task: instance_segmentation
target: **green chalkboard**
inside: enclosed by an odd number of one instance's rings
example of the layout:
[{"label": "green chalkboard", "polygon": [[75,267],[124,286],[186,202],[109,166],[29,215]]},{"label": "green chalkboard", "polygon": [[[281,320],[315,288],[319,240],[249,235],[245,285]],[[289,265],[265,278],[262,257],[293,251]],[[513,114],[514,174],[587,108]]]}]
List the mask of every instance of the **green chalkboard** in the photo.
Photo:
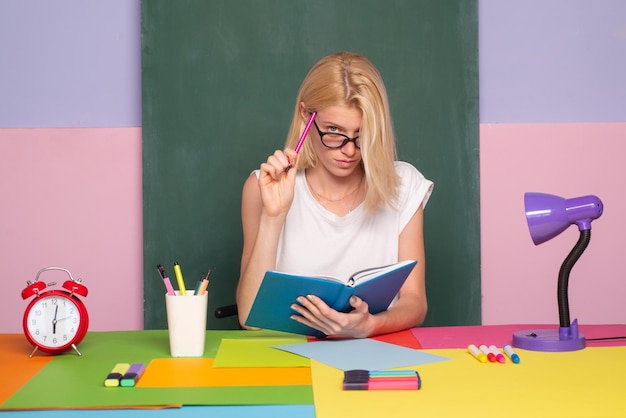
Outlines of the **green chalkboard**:
[{"label": "green chalkboard", "polygon": [[240,208],[242,186],[246,177],[275,150],[283,147],[298,87],[311,66],[321,57],[341,49],[365,54],[379,69],[386,82],[399,143],[399,159],[411,162],[435,183],[435,191],[425,211],[425,229],[429,310],[425,325],[467,325],[480,323],[480,256],[478,122],[478,29],[476,0],[151,0],[142,2],[142,58],[145,329],[166,329],[163,286],[158,277],[155,265],[162,263],[173,277],[173,262],[180,262],[188,286],[192,286],[204,270],[211,269],[209,329],[237,328],[236,318],[216,319],[211,313],[216,307],[234,303],[242,243]]}]

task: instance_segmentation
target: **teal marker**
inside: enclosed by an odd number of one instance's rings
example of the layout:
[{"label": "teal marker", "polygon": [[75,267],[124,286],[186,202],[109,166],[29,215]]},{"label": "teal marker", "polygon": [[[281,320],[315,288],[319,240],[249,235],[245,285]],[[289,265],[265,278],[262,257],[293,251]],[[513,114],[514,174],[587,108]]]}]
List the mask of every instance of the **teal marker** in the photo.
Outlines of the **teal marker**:
[{"label": "teal marker", "polygon": [[417,374],[415,370],[378,370],[376,371],[369,371],[369,376],[372,377],[413,377]]}]

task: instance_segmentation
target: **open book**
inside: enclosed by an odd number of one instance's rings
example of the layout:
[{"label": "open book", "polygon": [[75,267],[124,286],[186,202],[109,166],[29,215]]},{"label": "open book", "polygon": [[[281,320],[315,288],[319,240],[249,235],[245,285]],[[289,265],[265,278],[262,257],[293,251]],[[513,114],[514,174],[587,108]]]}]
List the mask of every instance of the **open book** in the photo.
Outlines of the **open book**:
[{"label": "open book", "polygon": [[351,296],[355,295],[367,302],[370,314],[376,314],[387,309],[418,261],[408,260],[386,266],[371,268],[354,273],[345,284],[343,280],[326,276],[311,277],[272,271],[266,272],[246,322],[247,326],[269,329],[307,335],[322,336],[320,332],[289,318],[295,313],[291,308],[299,296],[315,295],[319,297],[335,310],[346,313],[352,309],[349,300]]}]

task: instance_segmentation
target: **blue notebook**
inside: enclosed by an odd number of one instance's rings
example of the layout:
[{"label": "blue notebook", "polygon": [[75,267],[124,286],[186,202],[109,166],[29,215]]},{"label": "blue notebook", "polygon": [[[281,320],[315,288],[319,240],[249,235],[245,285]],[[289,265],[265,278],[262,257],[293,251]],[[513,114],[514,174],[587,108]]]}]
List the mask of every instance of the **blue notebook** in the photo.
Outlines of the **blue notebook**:
[{"label": "blue notebook", "polygon": [[329,306],[340,312],[347,312],[352,309],[349,303],[349,299],[353,294],[368,303],[370,313],[375,314],[386,310],[418,261],[408,260],[386,266],[367,269],[355,273],[347,280],[347,284],[342,280],[330,277],[311,277],[272,271],[266,272],[246,322],[248,326],[319,337],[324,336],[320,332],[289,318],[295,313],[290,307],[299,296],[316,295],[326,302]]}]

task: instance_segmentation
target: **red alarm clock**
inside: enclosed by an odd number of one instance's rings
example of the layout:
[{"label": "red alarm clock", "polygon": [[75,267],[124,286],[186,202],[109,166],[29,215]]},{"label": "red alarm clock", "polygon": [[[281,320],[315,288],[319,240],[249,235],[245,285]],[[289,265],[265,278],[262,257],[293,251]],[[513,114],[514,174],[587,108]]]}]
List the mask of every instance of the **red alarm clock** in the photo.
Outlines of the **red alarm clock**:
[{"label": "red alarm clock", "polygon": [[[88,289],[81,283],[81,279],[74,279],[68,270],[60,267],[47,267],[38,272],[34,282],[27,281],[27,286],[22,292],[23,300],[35,296],[26,308],[23,320],[23,327],[26,338],[34,347],[30,357],[34,355],[37,350],[53,355],[62,353],[72,349],[80,356],[81,354],[77,347],[87,333],[89,321],[87,309],[82,301],[78,296],[87,297]],[[39,281],[39,275],[48,270],[60,270],[66,272],[70,278],[62,284],[63,290],[44,290],[47,286],[55,286],[56,282],[46,283]]]}]

